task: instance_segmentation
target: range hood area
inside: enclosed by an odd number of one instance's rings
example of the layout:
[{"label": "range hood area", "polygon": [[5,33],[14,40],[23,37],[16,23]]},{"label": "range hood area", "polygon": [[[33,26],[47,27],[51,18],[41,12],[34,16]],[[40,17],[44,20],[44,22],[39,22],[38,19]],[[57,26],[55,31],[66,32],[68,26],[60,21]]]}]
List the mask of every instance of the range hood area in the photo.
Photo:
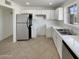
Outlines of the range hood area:
[{"label": "range hood area", "polygon": [[42,14],[37,14],[36,16],[37,18],[41,18],[46,19],[46,15]]}]

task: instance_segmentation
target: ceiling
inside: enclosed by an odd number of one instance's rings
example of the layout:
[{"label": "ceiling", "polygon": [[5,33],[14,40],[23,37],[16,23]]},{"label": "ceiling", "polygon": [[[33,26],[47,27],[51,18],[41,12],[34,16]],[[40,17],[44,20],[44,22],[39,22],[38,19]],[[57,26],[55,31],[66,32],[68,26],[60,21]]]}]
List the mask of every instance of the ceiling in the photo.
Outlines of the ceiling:
[{"label": "ceiling", "polygon": [[[61,5],[67,0],[11,0],[14,1],[19,4],[23,6],[29,6],[33,7],[31,6],[36,7],[34,6],[39,7],[37,6],[44,7],[56,7]],[[26,2],[29,2],[30,4],[31,5],[26,5]],[[50,2],[52,2],[52,5],[49,5]]]}]

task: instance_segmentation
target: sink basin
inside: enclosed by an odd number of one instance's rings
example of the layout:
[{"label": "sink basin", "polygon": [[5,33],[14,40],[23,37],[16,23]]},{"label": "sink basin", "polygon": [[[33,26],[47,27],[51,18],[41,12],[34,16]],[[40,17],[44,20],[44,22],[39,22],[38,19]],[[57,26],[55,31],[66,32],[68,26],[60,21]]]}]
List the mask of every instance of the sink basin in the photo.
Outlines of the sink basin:
[{"label": "sink basin", "polygon": [[58,32],[63,35],[76,35],[69,30],[69,29],[57,29]]},{"label": "sink basin", "polygon": [[63,35],[76,35],[70,32],[59,32]]}]

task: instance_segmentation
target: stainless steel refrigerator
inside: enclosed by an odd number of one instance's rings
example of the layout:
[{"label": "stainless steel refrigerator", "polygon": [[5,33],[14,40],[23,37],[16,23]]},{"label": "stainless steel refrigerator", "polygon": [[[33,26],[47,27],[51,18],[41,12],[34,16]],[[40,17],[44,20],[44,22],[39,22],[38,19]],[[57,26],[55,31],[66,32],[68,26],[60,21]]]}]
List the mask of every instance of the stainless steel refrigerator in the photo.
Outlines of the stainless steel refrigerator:
[{"label": "stainless steel refrigerator", "polygon": [[16,27],[16,37],[18,41],[25,41],[31,39],[31,32],[32,20],[32,14],[17,14],[16,19],[17,19],[16,22],[17,26]]}]

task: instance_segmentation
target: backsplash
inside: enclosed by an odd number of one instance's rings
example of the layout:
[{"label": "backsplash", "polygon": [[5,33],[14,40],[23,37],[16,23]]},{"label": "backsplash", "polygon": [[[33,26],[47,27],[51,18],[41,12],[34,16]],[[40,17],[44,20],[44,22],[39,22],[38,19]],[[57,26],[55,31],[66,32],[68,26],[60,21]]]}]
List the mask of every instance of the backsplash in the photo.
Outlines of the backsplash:
[{"label": "backsplash", "polygon": [[58,24],[60,27],[64,27],[67,28],[71,30],[78,35],[79,35],[79,25],[74,25],[64,24],[63,20],[62,22],[58,22]]},{"label": "backsplash", "polygon": [[46,20],[47,25],[46,23],[46,25],[50,27],[51,26],[58,26],[63,27],[64,26],[64,22],[61,20]]},{"label": "backsplash", "polygon": [[64,25],[71,30],[78,35],[79,35],[79,28],[73,25]]}]

